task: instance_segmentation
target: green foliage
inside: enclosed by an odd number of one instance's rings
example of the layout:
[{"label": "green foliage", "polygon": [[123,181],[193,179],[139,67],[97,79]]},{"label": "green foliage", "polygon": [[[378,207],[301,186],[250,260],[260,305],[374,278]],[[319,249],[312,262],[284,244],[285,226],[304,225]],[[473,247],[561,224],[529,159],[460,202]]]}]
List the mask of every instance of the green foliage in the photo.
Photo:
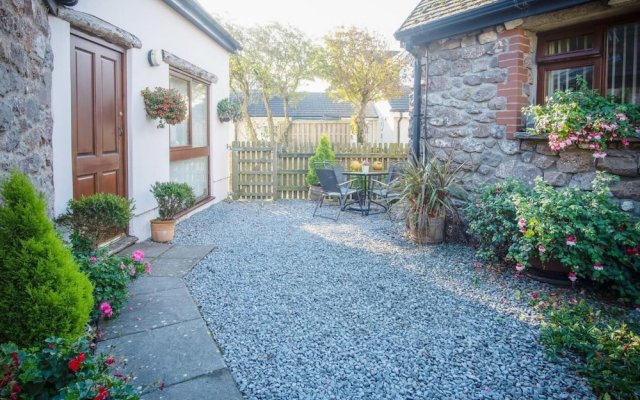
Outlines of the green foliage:
[{"label": "green foliage", "polygon": [[[0,387],[0,399],[25,399],[94,400],[98,399],[121,400],[136,400],[141,397],[128,382],[128,377],[115,372],[116,364],[114,358],[103,354],[97,355],[93,354],[90,348],[89,338],[84,336],[71,344],[59,338],[46,338],[44,347],[26,350],[10,343],[0,345],[0,368],[4,374]],[[108,397],[99,397],[100,393],[108,393]]]},{"label": "green foliage", "polygon": [[46,206],[44,200],[38,195],[26,176],[15,171],[2,186],[0,192],[2,199],[0,210],[0,282],[2,282],[0,297],[0,343],[11,341],[21,346],[31,346],[42,342],[46,337],[57,336],[74,340],[82,334],[85,328],[93,302],[91,295],[92,288],[88,278],[79,272],[70,252],[57,235],[51,222],[46,215]]},{"label": "green foliage", "polygon": [[333,151],[329,140],[327,136],[323,134],[317,147],[314,155],[308,159],[308,163],[309,167],[308,172],[306,178],[307,184],[312,185],[319,185],[319,180],[316,173],[316,168],[323,163],[334,164],[336,159],[335,153]]},{"label": "green foliage", "polygon": [[75,252],[89,252],[95,250],[101,242],[107,240],[126,229],[133,215],[134,206],[132,201],[113,194],[103,193],[99,193],[89,196],[85,196],[78,200],[69,200],[65,214],[58,217],[57,221],[60,225],[69,227],[72,231],[72,244]]},{"label": "green foliage", "polygon": [[640,304],[640,257],[637,253],[640,240],[640,224],[634,224],[629,214],[622,211],[612,202],[608,184],[612,178],[599,172],[592,184],[593,191],[584,191],[577,188],[565,188],[556,190],[539,178],[536,181],[535,196],[515,195],[518,221],[522,234],[516,236],[509,252],[509,257],[527,267],[532,258],[539,257],[542,262],[556,260],[571,268],[578,278],[587,279],[614,289],[618,292],[620,300]]},{"label": "green foliage", "polygon": [[159,207],[159,220],[171,220],[180,212],[195,205],[195,196],[191,187],[187,183],[167,182],[156,182],[152,187],[150,191],[154,195]]},{"label": "green foliage", "polygon": [[401,170],[399,177],[393,185],[401,194],[400,201],[407,208],[407,225],[415,228],[417,232],[424,232],[428,226],[428,218],[445,217],[447,213],[456,214],[456,209],[451,198],[455,197],[464,198],[463,190],[458,186],[459,172],[462,166],[454,167],[450,158],[442,162],[436,159],[432,159],[424,163],[418,160],[414,160]]},{"label": "green foliage", "polygon": [[184,121],[187,117],[188,110],[187,101],[177,90],[157,87],[152,91],[147,86],[141,93],[143,97],[145,106],[145,111],[150,118],[159,119],[157,128],[164,128],[166,123],[172,125],[177,125]]},{"label": "green foliage", "polygon": [[505,182],[488,186],[484,188],[481,195],[474,203],[470,203],[465,209],[465,213],[468,223],[468,233],[475,236],[480,241],[476,254],[480,259],[490,262],[499,262],[504,261],[514,238],[518,233],[516,210],[514,203],[515,195],[526,197],[533,195],[531,189],[519,181],[509,180]]},{"label": "green foliage", "polygon": [[[76,261],[80,267],[80,271],[86,274],[93,286],[93,297],[95,301],[91,317],[95,321],[102,317],[110,318],[113,316],[117,316],[126,304],[128,297],[128,286],[129,282],[144,273],[149,273],[151,266],[149,262],[144,260],[144,255],[141,251],[137,250],[130,257],[120,256],[108,256],[104,254],[89,257],[83,254],[76,255]],[[106,302],[109,305],[113,315],[105,314],[104,310],[100,310],[100,305]]]},{"label": "green foliage", "polygon": [[611,97],[604,97],[596,90],[589,89],[585,80],[579,77],[579,90],[558,91],[551,97],[547,98],[544,105],[533,105],[524,109],[525,113],[533,116],[535,121],[535,128],[530,130],[534,134],[549,133],[549,144],[552,150],[562,150],[574,144],[587,144],[600,157],[604,156],[602,152],[607,148],[607,143],[613,139],[622,139],[622,144],[629,145],[626,138],[635,137],[640,133],[640,106],[633,104],[620,104]]},{"label": "green foliage", "polygon": [[401,70],[405,62],[403,58],[390,56],[388,45],[380,36],[372,32],[355,27],[347,28],[343,27],[324,38],[324,46],[318,58],[321,75],[330,84],[329,93],[335,98],[352,104],[356,112],[353,121],[356,128],[354,132],[358,137],[358,142],[362,142],[367,130],[365,118],[366,107],[370,102],[402,96]]},{"label": "green foliage", "polygon": [[229,99],[230,98],[226,98],[219,101],[217,105],[217,111],[219,119],[223,122],[230,121],[237,122],[242,119],[242,112],[240,111],[240,107],[238,103]]},{"label": "green foliage", "polygon": [[591,386],[601,399],[609,398],[620,399],[640,399],[640,327],[636,324],[627,324],[619,318],[613,318],[581,301],[578,305],[571,306],[563,305],[556,310],[547,307],[548,320],[542,323],[541,342],[555,354],[569,352],[579,356],[582,362],[578,367],[580,371],[588,380]]}]

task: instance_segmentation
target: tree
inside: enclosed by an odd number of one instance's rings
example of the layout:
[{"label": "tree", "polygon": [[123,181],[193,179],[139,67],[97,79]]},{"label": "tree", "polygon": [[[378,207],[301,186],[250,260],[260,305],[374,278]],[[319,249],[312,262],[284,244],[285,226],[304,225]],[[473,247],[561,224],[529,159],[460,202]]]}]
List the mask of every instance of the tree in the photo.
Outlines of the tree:
[{"label": "tree", "polygon": [[343,28],[324,37],[325,48],[320,59],[322,76],[330,83],[329,92],[334,98],[351,103],[356,112],[352,119],[355,133],[359,143],[363,142],[367,130],[365,116],[367,104],[371,102],[402,96],[402,87],[400,79],[400,71],[404,64],[403,59],[395,56],[389,52],[385,41],[377,34],[355,27]]},{"label": "tree", "polygon": [[[252,102],[252,94],[256,85],[255,78],[251,68],[251,61],[246,57],[245,52],[241,51],[230,56],[230,85],[231,89],[240,102],[240,107],[242,114],[242,119],[247,125],[251,141],[258,141],[257,133],[249,115],[249,106]],[[245,34],[245,31],[239,27],[227,23],[226,27],[234,37],[246,46],[250,43]]]}]

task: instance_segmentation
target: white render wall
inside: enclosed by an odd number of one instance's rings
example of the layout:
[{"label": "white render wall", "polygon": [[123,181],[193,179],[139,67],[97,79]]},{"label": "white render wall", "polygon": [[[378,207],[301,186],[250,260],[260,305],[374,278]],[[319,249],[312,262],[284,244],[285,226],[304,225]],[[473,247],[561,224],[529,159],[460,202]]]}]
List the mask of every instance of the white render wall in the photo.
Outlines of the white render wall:
[{"label": "white render wall", "polygon": [[[137,36],[142,42],[142,49],[131,49],[126,51],[127,130],[128,152],[127,157],[128,197],[135,201],[135,215],[128,232],[144,240],[150,236],[149,220],[157,216],[156,203],[149,190],[154,181],[169,181],[169,128],[156,129],[157,122],[146,117],[140,91],[146,87],[169,87],[169,65],[163,64],[157,67],[148,66],[147,53],[152,49],[166,50],[217,76],[219,81],[210,85],[210,125],[211,194],[220,202],[229,192],[230,176],[227,145],[233,137],[233,125],[220,123],[217,117],[216,106],[219,100],[229,96],[229,54],[225,49],[160,0],[86,0],[78,3],[75,10],[96,16]],[[54,125],[53,129],[55,208],[56,215],[62,212],[73,193],[71,143],[70,27],[68,23],[55,17],[50,17],[52,43],[54,55],[54,81],[52,89]]]}]

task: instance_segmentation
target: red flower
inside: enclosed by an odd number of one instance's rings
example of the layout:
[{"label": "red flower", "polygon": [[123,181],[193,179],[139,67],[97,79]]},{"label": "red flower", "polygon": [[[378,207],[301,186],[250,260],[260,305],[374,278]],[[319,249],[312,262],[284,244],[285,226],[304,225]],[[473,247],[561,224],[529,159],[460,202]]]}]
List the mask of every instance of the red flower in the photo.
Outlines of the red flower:
[{"label": "red flower", "polygon": [[536,301],[536,299],[537,301],[539,297],[537,293],[533,293],[531,296],[532,300]]},{"label": "red flower", "polygon": [[110,356],[108,357],[107,357],[105,361],[106,365],[111,365],[115,362],[115,358]]},{"label": "red flower", "polygon": [[69,369],[75,373],[76,372],[80,369],[82,363],[75,358],[71,360],[70,360],[68,364]]},{"label": "red flower", "polygon": [[626,254],[629,255],[638,255],[639,253],[639,251],[637,247],[633,247],[635,248],[627,248],[625,251]]},{"label": "red flower", "polygon": [[21,386],[17,383],[14,383],[12,386],[12,392],[15,393],[20,393],[22,390]]},{"label": "red flower", "polygon": [[86,353],[82,352],[81,353],[80,352],[76,358],[80,363],[84,362],[85,360],[85,354]]},{"label": "red flower", "polygon": [[100,386],[98,389],[98,393],[94,398],[94,400],[104,400],[108,398],[109,396],[109,394],[107,390],[104,386]]}]

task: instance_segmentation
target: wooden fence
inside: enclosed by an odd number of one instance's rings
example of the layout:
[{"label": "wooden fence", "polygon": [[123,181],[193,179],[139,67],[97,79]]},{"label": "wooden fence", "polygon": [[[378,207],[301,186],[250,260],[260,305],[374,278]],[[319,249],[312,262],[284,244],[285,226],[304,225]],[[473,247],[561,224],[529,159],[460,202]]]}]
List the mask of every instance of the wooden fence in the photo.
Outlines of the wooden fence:
[{"label": "wooden fence", "polygon": [[[291,125],[289,136],[289,142],[297,144],[319,143],[321,135],[327,135],[331,143],[343,145],[350,145],[353,141],[352,127],[350,121],[342,121],[322,122],[316,121],[312,122],[302,121],[293,121]],[[379,135],[375,121],[367,121],[367,127],[369,136],[376,137]],[[281,133],[284,129],[285,123],[281,122],[277,125]]]},{"label": "wooden fence", "polygon": [[[235,199],[306,199],[308,195],[308,186],[305,181],[308,168],[308,160],[315,152],[316,144],[294,144],[285,148],[280,145],[262,142],[234,142],[231,147],[232,153],[232,194]],[[376,161],[382,161],[385,167],[390,163],[407,159],[408,149],[408,144],[368,144],[350,145],[334,144],[333,149],[336,155],[336,161],[347,169],[351,161],[367,159],[371,162]]]}]

